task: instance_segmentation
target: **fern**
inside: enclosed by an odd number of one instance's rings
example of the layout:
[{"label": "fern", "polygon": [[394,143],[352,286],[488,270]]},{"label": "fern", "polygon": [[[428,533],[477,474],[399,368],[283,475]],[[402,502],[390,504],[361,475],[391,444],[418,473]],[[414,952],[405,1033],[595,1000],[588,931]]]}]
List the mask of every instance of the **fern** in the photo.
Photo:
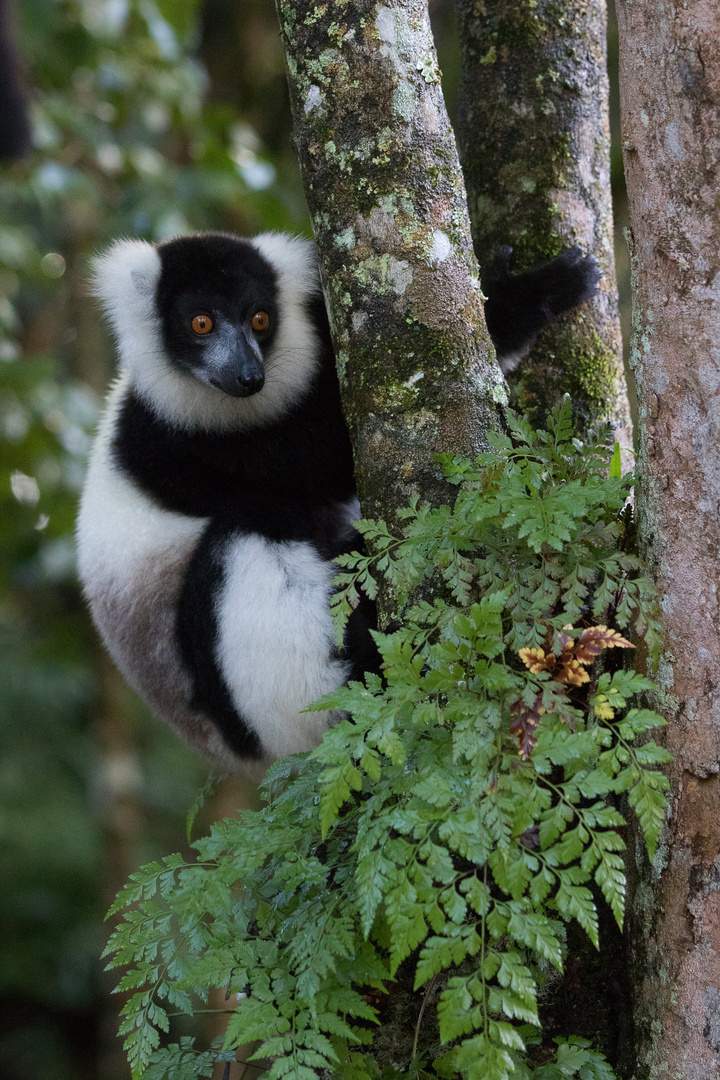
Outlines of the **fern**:
[{"label": "fern", "polygon": [[[472,462],[443,457],[444,474],[459,488],[455,506],[432,509],[415,503],[403,513],[403,535],[394,537],[383,522],[361,524],[370,553],[342,556],[334,611],[339,631],[362,589],[372,596],[382,575],[406,604],[401,628],[376,636],[385,676],[342,687],[313,707],[348,711],[315,752],[275,764],[264,785],[264,808],[215,825],[189,865],[174,855],[135,874],[114,907],[125,916],[109,943],[114,965],[130,966],[120,986],[133,990],[123,1021],[133,1076],[156,1080],[207,1076],[212,1060],[227,1061],[238,1047],[257,1041],[256,1059],[270,1060],[266,1077],[305,1080],[319,1075],[366,1080],[399,1076],[545,1080],[562,1077],[607,1080],[614,1075],[602,1056],[579,1038],[544,1045],[537,1011],[538,982],[547,965],[563,970],[566,922],[576,921],[598,945],[597,885],[619,923],[624,911],[623,818],[611,799],[625,792],[652,855],[664,820],[666,780],[657,768],[669,755],[648,736],[664,722],[654,711],[631,704],[653,684],[629,669],[602,670],[603,657],[632,648],[623,631],[643,636],[652,653],[660,647],[655,592],[636,556],[625,550],[625,508],[632,478],[619,476],[607,434],[585,445],[573,439],[569,405],[562,406],[542,433],[511,415],[509,436],[495,436],[493,451]],[[189,1013],[212,987],[224,987],[232,1009],[222,1049],[198,1052],[190,1041],[162,1047],[168,1008]],[[377,1064],[375,1028],[408,978],[422,1006],[401,1071]],[[417,600],[419,586],[435,568],[448,587],[443,599]]]}]

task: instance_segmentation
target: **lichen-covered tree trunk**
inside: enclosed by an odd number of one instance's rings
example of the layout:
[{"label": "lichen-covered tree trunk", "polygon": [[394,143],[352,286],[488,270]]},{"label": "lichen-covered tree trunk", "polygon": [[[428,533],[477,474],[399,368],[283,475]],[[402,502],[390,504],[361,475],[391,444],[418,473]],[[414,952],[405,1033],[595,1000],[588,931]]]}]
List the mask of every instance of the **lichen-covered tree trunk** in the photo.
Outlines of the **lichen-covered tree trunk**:
[{"label": "lichen-covered tree trunk", "polygon": [[314,231],[337,356],[343,403],[356,455],[356,472],[364,514],[391,518],[415,493],[430,501],[448,501],[449,494],[434,458],[440,451],[474,454],[483,446],[486,432],[499,424],[499,405],[507,396],[485,327],[477,265],[473,254],[463,181],[452,131],[443,101],[426,0],[343,0],[321,5],[309,0],[277,0],[285,43],[296,141]]},{"label": "lichen-covered tree trunk", "polygon": [[579,428],[610,419],[623,445],[631,445],[630,423],[623,367],[613,252],[605,0],[456,0],[460,30],[461,77],[456,128],[467,188],[474,242],[482,273],[501,244],[513,246],[513,269],[520,270],[550,259],[572,243],[595,255],[604,273],[598,296],[590,303],[542,332],[531,355],[510,378],[513,403],[539,423],[564,392],[571,394]]},{"label": "lichen-covered tree trunk", "polygon": [[632,361],[638,384],[641,483],[638,496],[640,529],[662,594],[667,650],[656,674],[664,695],[668,747],[676,758],[671,768],[672,810],[665,842],[652,869],[643,869],[635,900],[639,1049],[636,1080],[708,1080],[720,1075],[720,444],[720,9],[716,0],[619,0],[621,115],[634,255],[634,334]]}]

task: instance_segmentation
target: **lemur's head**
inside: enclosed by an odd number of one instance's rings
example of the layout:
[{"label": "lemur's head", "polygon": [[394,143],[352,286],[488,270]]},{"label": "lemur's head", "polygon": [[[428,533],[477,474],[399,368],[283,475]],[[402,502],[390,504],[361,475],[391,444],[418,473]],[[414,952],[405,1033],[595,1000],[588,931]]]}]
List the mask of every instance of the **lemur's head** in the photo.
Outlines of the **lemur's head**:
[{"label": "lemur's head", "polygon": [[94,286],[115,331],[122,366],[128,370],[136,390],[159,415],[181,427],[211,430],[242,428],[270,422],[304,396],[318,367],[320,347],[318,307],[320,288],[313,244],[281,234],[265,234],[248,241],[228,234],[201,234],[176,238],[156,246],[143,241],[120,240],[94,261]]}]

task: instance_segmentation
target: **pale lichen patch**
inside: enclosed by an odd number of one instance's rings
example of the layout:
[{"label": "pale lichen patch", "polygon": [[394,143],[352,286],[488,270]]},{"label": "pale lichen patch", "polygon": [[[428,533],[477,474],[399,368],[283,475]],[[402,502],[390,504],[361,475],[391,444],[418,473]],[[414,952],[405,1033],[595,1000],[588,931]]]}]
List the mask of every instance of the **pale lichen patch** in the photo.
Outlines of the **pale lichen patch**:
[{"label": "pale lichen patch", "polygon": [[424,53],[416,63],[416,70],[420,72],[425,82],[429,84],[436,82],[440,82],[441,75],[434,56],[428,53]]},{"label": "pale lichen patch", "polygon": [[409,263],[405,260],[397,260],[390,257],[389,262],[388,277],[392,285],[394,292],[398,295],[404,294],[406,290],[413,280],[413,272]]},{"label": "pale lichen patch", "polygon": [[411,82],[403,77],[395,89],[393,96],[393,112],[407,122],[411,121],[416,110],[416,98],[414,88]]},{"label": "pale lichen patch", "polygon": [[378,200],[378,205],[382,211],[388,214],[396,214],[399,210],[410,216],[414,215],[415,210],[413,202],[409,194],[404,194],[406,189],[399,186],[397,191],[383,195]]},{"label": "pale lichen patch", "polygon": [[387,254],[381,255],[372,255],[364,260],[354,269],[353,274],[359,284],[364,286],[371,285],[380,293],[394,293],[399,296],[404,294],[413,281],[413,270],[407,260],[399,260]]},{"label": "pale lichen patch", "polygon": [[432,242],[428,254],[428,260],[431,265],[436,266],[451,256],[453,252],[453,246],[447,234],[440,229],[436,229],[433,233]]},{"label": "pale lichen patch", "polygon": [[307,115],[316,109],[320,112],[324,111],[322,93],[320,89],[316,84],[312,84],[309,89],[304,106],[304,112]]},{"label": "pale lichen patch", "polygon": [[356,245],[356,241],[354,232],[352,228],[348,228],[343,230],[334,237],[334,246],[342,250],[352,250]]},{"label": "pale lichen patch", "polygon": [[509,398],[508,389],[504,379],[501,379],[496,382],[490,384],[489,389],[491,400],[496,404],[505,407],[509,404]]},{"label": "pale lichen patch", "polygon": [[397,36],[396,13],[393,9],[383,5],[378,8],[375,20],[375,27],[380,40],[390,46],[394,47],[397,42]]}]

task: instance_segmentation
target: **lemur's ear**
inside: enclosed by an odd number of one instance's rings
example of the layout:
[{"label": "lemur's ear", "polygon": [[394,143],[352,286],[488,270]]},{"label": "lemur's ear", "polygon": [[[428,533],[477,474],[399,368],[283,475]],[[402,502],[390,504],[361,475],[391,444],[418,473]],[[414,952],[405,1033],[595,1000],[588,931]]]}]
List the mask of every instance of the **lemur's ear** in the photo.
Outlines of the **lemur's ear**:
[{"label": "lemur's ear", "polygon": [[95,257],[91,264],[92,278],[91,291],[101,302],[104,310],[117,331],[121,328],[124,314],[132,314],[135,318],[145,316],[154,317],[153,300],[160,272],[160,260],[156,247],[145,241],[129,239],[121,239],[116,241],[104,252]]}]

